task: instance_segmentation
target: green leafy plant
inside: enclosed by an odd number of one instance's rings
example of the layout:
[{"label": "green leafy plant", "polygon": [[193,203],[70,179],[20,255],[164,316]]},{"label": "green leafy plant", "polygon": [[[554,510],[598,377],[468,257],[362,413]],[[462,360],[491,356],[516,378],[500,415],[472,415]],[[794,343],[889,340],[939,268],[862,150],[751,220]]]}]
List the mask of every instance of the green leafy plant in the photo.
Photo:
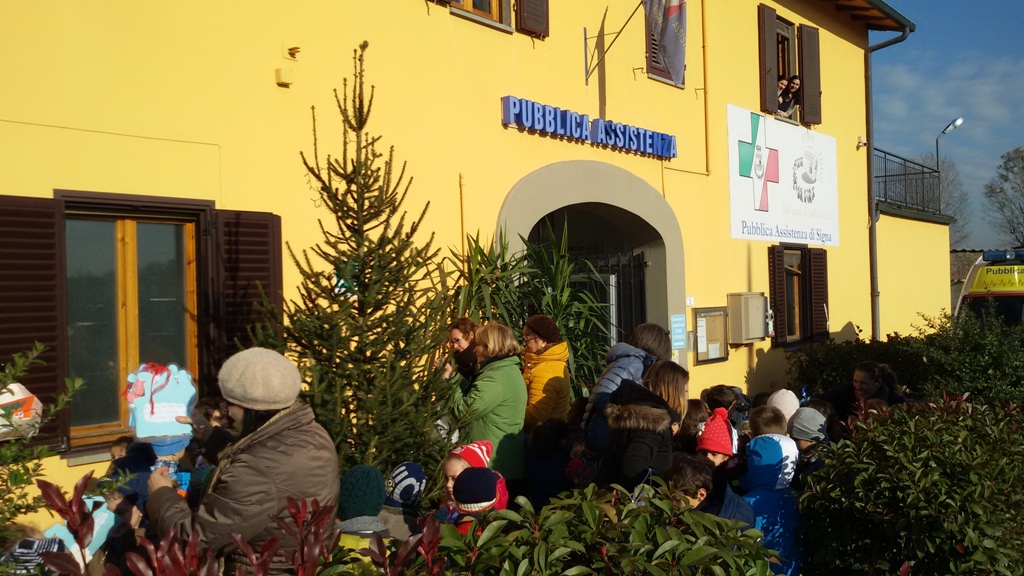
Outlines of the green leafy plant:
[{"label": "green leafy plant", "polygon": [[890,415],[874,416],[854,422],[851,438],[817,450],[825,465],[810,477],[809,488],[801,495],[802,517],[806,531],[805,574],[864,573],[894,573],[903,565],[914,574],[1024,574],[1024,558],[1020,544],[1024,539],[1024,446],[1024,412],[1019,405],[993,406],[968,402],[966,396],[949,396],[937,403],[921,403],[897,407]]},{"label": "green leafy plant", "polygon": [[533,243],[522,237],[524,251],[516,253],[511,252],[503,231],[493,243],[483,243],[478,236],[467,236],[467,247],[464,254],[454,251],[447,260],[454,273],[456,316],[468,316],[477,320],[501,322],[519,334],[527,318],[533,314],[544,314],[554,318],[570,348],[569,366],[574,398],[589,395],[589,389],[604,368],[608,344],[607,306],[595,298],[603,281],[588,263],[576,261],[568,255],[568,231],[564,228],[560,240],[552,243]]},{"label": "green leafy plant", "polygon": [[905,392],[915,400],[940,401],[945,393],[958,394],[971,393],[975,400],[1013,402],[1024,402],[1024,355],[1019,353],[1024,346],[1024,326],[1007,326],[989,304],[978,317],[974,314],[922,316],[923,323],[911,335],[889,334],[885,341],[856,339],[848,341],[830,340],[801,347],[787,354],[791,387],[798,390],[805,387],[812,394],[849,384],[856,364],[866,360],[888,364],[896,373]]},{"label": "green leafy plant", "polygon": [[[8,529],[9,524],[21,516],[38,510],[44,502],[40,496],[31,496],[29,491],[42,472],[42,460],[54,454],[46,447],[34,445],[31,439],[39,427],[52,420],[58,411],[67,407],[73,395],[83,387],[81,379],[67,379],[65,392],[57,396],[53,404],[44,404],[38,422],[30,426],[13,429],[14,436],[0,442],[0,545],[21,536],[17,532]],[[0,372],[0,394],[7,392],[11,385],[28,372],[32,366],[43,364],[39,357],[46,348],[37,342],[31,350],[14,354]],[[9,422],[10,414],[3,414],[3,422]]]},{"label": "green leafy plant", "polygon": [[[758,530],[743,530],[741,524],[679,506],[664,485],[654,488],[647,486],[632,495],[620,490],[602,492],[592,485],[586,489],[569,492],[542,509],[536,511],[525,498],[518,498],[519,509],[496,511],[474,525],[464,536],[454,526],[428,527],[422,536],[415,536],[406,543],[394,543],[407,554],[365,550],[380,574],[499,574],[503,575],[550,574],[578,575],[587,574],[737,574],[770,575],[769,559],[778,555],[763,548]],[[414,557],[407,553],[412,546],[421,553]]]}]

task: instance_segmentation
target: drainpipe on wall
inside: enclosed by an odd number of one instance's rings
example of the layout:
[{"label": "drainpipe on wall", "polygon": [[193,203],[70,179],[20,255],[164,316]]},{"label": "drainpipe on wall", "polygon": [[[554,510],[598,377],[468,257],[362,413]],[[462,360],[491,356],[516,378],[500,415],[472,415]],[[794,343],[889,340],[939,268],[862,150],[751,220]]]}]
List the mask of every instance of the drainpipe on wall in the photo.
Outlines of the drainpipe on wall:
[{"label": "drainpipe on wall", "polygon": [[881,339],[880,316],[880,294],[878,284],[877,238],[878,203],[875,198],[875,188],[873,158],[874,157],[873,122],[872,77],[871,57],[874,52],[901,42],[906,39],[914,29],[913,23],[907,22],[904,26],[900,36],[867,47],[865,54],[866,105],[867,135],[867,157],[869,223],[869,258],[870,274],[872,339],[877,340]]}]

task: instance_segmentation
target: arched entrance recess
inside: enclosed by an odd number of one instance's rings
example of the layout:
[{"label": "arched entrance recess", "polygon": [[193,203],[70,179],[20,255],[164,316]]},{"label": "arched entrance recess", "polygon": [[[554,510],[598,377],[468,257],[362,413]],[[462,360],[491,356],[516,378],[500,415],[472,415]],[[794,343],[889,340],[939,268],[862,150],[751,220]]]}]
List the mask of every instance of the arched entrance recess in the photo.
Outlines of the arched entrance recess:
[{"label": "arched entrance recess", "polygon": [[[525,236],[549,214],[564,209],[597,214],[605,219],[614,218],[621,233],[634,247],[643,251],[647,266],[645,272],[646,320],[670,328],[670,316],[685,313],[684,253],[681,232],[674,211],[657,190],[639,177],[619,167],[601,162],[578,160],[555,163],[538,169],[519,180],[510,190],[499,213],[497,227],[507,230],[511,249],[522,249],[519,234]],[[680,360],[685,362],[686,354],[680,354]]]}]

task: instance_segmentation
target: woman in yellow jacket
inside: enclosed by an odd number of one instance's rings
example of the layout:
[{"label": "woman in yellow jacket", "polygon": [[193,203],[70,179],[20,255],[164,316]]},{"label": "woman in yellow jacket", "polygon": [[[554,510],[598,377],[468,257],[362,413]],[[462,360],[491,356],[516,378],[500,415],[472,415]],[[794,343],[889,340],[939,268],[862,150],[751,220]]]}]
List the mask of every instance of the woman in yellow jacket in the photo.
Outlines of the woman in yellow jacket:
[{"label": "woman in yellow jacket", "polygon": [[566,419],[570,406],[570,381],[567,363],[569,356],[568,344],[562,339],[560,331],[553,319],[544,315],[534,315],[527,320],[523,330],[523,376],[527,386],[528,396],[524,428],[528,432],[536,426],[551,418]]}]

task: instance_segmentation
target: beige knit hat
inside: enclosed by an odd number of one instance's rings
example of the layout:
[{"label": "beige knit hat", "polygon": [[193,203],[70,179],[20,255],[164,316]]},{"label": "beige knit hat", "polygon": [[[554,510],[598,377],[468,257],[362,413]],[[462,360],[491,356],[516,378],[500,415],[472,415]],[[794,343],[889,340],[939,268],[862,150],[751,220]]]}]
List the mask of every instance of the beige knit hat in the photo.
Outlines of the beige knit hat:
[{"label": "beige knit hat", "polygon": [[263,348],[251,348],[230,356],[218,373],[219,386],[223,397],[230,403],[252,410],[270,410],[287,408],[294,403],[300,391],[301,383],[301,376],[295,364],[278,352]]}]

